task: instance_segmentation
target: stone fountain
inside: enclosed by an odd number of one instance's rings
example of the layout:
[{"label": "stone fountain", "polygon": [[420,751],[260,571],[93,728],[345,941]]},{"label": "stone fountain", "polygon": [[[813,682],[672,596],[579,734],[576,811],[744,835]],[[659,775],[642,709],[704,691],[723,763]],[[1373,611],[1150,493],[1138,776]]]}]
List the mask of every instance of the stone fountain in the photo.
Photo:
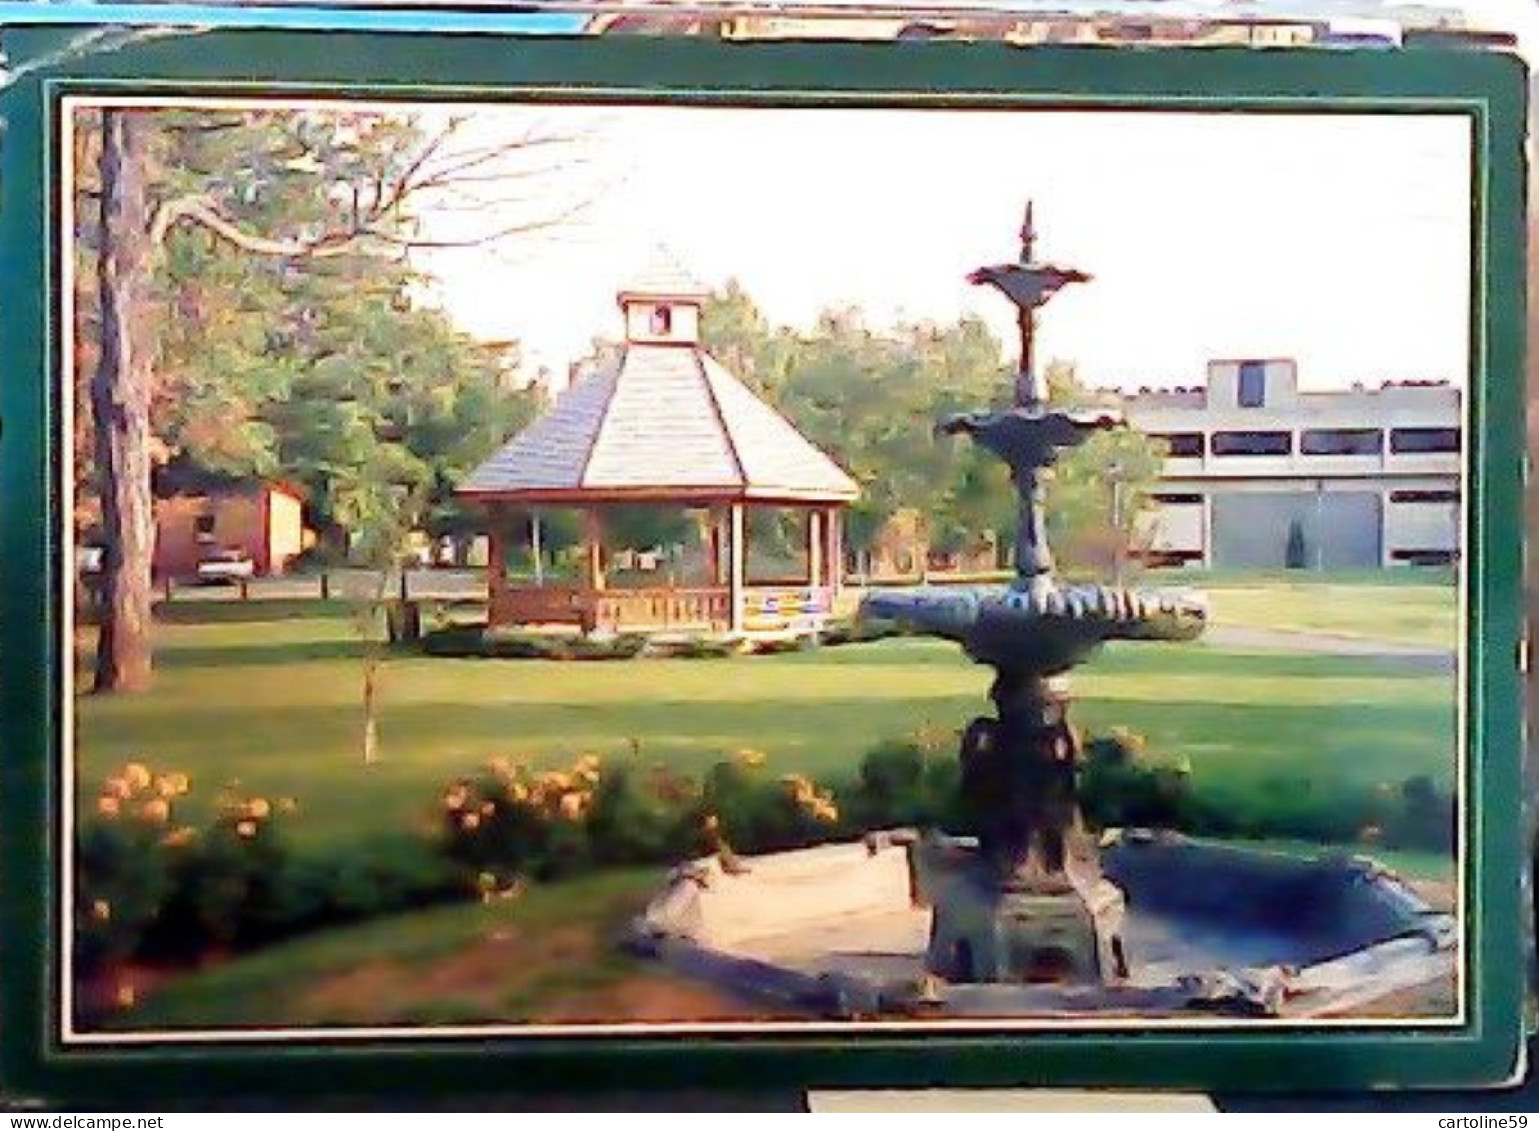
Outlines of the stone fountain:
[{"label": "stone fountain", "polygon": [[1027,204],[1019,261],[978,269],[968,281],[993,287],[1016,305],[1021,357],[1011,408],[956,416],[940,426],[945,432],[966,434],[1009,465],[1018,503],[1014,582],[1001,593],[907,591],[868,596],[863,615],[896,622],[910,630],[956,640],[973,659],[995,669],[990,695],[997,715],[972,720],[961,739],[962,796],[979,833],[976,851],[928,839],[913,846],[922,897],[935,908],[927,964],[932,973],[959,982],[1094,982],[1127,978],[1129,967],[1123,930],[1124,894],[1102,875],[1096,844],[1084,828],[1078,798],[1079,741],[1069,722],[1065,675],[1108,639],[1190,639],[1202,632],[1204,608],[1191,600],[1097,585],[1063,585],[1056,577],[1046,535],[1043,477],[1064,449],[1082,444],[1092,433],[1122,424],[1109,409],[1053,406],[1033,361],[1037,314],[1064,286],[1089,281],[1087,274],[1036,260],[1032,206]]},{"label": "stone fountain", "polygon": [[[961,738],[961,796],[974,836],[954,837],[937,830],[896,830],[868,835],[862,842],[754,857],[729,869],[714,857],[681,866],[627,933],[631,948],[742,995],[817,1014],[850,1017],[933,1015],[1002,1017],[1165,1016],[1194,1012],[1319,1015],[1413,987],[1452,985],[1458,923],[1370,859],[1325,854],[1308,860],[1144,830],[1109,833],[1103,844],[1086,831],[1079,802],[1080,741],[1069,719],[1068,673],[1110,640],[1196,640],[1206,627],[1206,605],[1193,595],[1064,582],[1057,577],[1045,532],[1043,479],[1061,452],[1123,422],[1113,409],[1053,405],[1033,360],[1038,312],[1064,287],[1090,280],[1083,272],[1036,260],[1032,208],[1027,206],[1018,261],[978,269],[968,280],[998,289],[1017,309],[1021,357],[1010,407],[959,415],[939,426],[983,445],[1009,465],[1019,508],[1014,579],[1007,587],[929,587],[869,594],[861,616],[958,643],[970,658],[995,670],[990,695],[996,713],[971,720]],[[1442,991],[1417,999],[1441,1009]]]}]

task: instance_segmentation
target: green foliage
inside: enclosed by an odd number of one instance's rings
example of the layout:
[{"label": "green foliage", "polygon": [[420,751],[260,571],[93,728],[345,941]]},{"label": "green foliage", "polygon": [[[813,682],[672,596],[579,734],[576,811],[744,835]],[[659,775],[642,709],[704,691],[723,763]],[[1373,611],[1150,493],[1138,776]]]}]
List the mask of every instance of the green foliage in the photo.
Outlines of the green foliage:
[{"label": "green foliage", "polygon": [[90,814],[84,818],[77,833],[74,922],[76,959],[88,974],[135,955],[174,890],[174,876],[189,846],[189,831],[174,826],[175,804],[187,787],[181,777],[158,777],[141,763],[130,763],[106,780]]},{"label": "green foliage", "polygon": [[214,818],[196,837],[196,850],[182,854],[174,876],[174,892],[159,917],[155,941],[156,949],[174,952],[189,947],[193,954],[208,946],[223,948],[246,945],[281,932],[283,902],[279,895],[279,875],[288,863],[280,808],[264,798],[247,798],[228,791],[220,797]]},{"label": "green foliage", "polygon": [[954,833],[965,832],[959,794],[960,774],[957,762],[957,733],[924,726],[906,737],[881,741],[863,757],[855,787],[849,791],[851,819],[860,827],[870,829],[899,826],[944,827]]},{"label": "green foliage", "polygon": [[[476,343],[422,298],[427,277],[403,254],[417,236],[409,205],[417,195],[447,190],[471,170],[488,185],[499,171],[528,172],[526,153],[550,139],[467,140],[459,122],[430,121],[408,113],[197,110],[146,114],[156,194],[185,217],[214,214],[240,239],[219,235],[194,217],[171,224],[159,249],[153,303],[161,314],[152,425],[157,440],[187,464],[231,477],[281,477],[305,488],[312,523],[358,535],[356,520],[380,506],[366,497],[380,482],[408,490],[419,503],[406,518],[436,533],[462,520],[451,487],[536,411],[533,395],[507,387],[510,349]],[[93,226],[95,124],[87,119],[78,140],[83,259],[103,237]],[[82,290],[77,334],[83,379],[96,352],[93,280]],[[87,412],[77,439],[88,486],[94,486]],[[318,241],[319,254],[294,254],[284,249]],[[541,156],[544,175],[557,175]]]},{"label": "green foliage", "polygon": [[601,777],[585,824],[595,862],[601,865],[639,864],[681,859],[697,847],[697,831],[690,819],[699,790],[695,783],[672,774],[665,766],[657,765],[648,770],[617,764]]},{"label": "green foliage", "polygon": [[526,767],[497,759],[474,777],[459,779],[449,785],[441,796],[441,839],[446,856],[476,873],[478,887],[484,893],[502,890],[528,876],[547,880],[581,869],[588,857],[586,832],[581,826],[592,805],[598,779],[598,760],[585,756],[567,771],[530,772]]},{"label": "green foliage", "polygon": [[[938,435],[935,426],[951,414],[997,405],[1009,395],[1010,377],[1002,345],[983,322],[967,317],[952,325],[909,324],[876,333],[855,309],[826,312],[808,334],[771,328],[741,287],[733,283],[706,303],[702,325],[702,342],[724,363],[755,387],[810,439],[837,459],[861,485],[861,495],[845,515],[846,544],[854,551],[871,550],[887,522],[904,509],[918,512],[932,549],[956,552],[980,548],[991,531],[1000,546],[1013,541],[1018,516],[1008,471],[1001,461],[963,439]],[[1066,565],[1102,574],[1133,545],[1137,520],[1161,465],[1162,454],[1154,442],[1130,429],[1097,435],[1081,448],[1064,453],[1048,485],[1048,508],[1055,550]],[[1095,399],[1074,379],[1072,367],[1055,362],[1048,375],[1054,402],[1083,404]],[[789,530],[756,530],[759,542],[790,545]],[[1117,494],[1109,490],[1107,468],[1116,468]]]},{"label": "green foliage", "polygon": [[699,780],[656,766],[647,771],[635,766],[605,767],[596,756],[584,756],[567,769],[538,772],[498,759],[477,774],[451,782],[441,796],[441,844],[446,857],[469,873],[485,899],[510,890],[527,878],[550,880],[574,875],[599,866],[634,863],[671,864],[707,852],[765,852],[817,843],[845,832],[832,792],[800,774],[771,779],[763,768],[763,755],[747,750],[717,762]]},{"label": "green foliage", "polygon": [[1149,757],[1143,736],[1119,729],[1086,741],[1080,780],[1082,806],[1087,822],[1097,828],[1126,827],[1179,828],[1194,832],[1204,831],[1196,827],[1190,767],[1184,762],[1170,762]]},{"label": "green foliage", "polygon": [[1241,799],[1221,790],[1202,790],[1185,759],[1175,761],[1150,756],[1143,736],[1120,729],[1087,740],[1080,788],[1085,815],[1093,826],[1170,828],[1197,835],[1262,839],[1277,838],[1450,853],[1457,838],[1457,807],[1452,794],[1425,775],[1415,775],[1396,785],[1381,783],[1372,790],[1324,788],[1303,775],[1272,777],[1260,797]]},{"label": "green foliage", "polygon": [[1449,852],[1453,851],[1457,842],[1458,807],[1452,793],[1440,787],[1427,775],[1414,775],[1404,780],[1397,791],[1399,803],[1393,807],[1385,821],[1382,838],[1384,844],[1392,848],[1413,848]]},{"label": "green foliage", "polygon": [[106,779],[78,836],[76,883],[76,957],[85,978],[130,959],[190,960],[210,952],[245,949],[317,928],[431,904],[464,892],[462,881],[421,836],[394,834],[367,838],[343,852],[296,854],[290,849],[287,825],[296,803],[240,793],[233,784],[220,794],[207,821],[196,825],[177,820],[192,785],[183,773],[154,773],[141,763],[130,763]]}]

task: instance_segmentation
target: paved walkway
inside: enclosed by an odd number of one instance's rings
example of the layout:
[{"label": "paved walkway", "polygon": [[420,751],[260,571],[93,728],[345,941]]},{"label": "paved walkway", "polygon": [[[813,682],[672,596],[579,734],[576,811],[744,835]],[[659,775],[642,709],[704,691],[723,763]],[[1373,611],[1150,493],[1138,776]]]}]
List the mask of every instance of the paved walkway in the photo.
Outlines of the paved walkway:
[{"label": "paved walkway", "polygon": [[1452,650],[1431,645],[1316,632],[1234,627],[1215,625],[1208,628],[1201,640],[1220,647],[1284,651],[1310,654],[1355,657],[1377,660],[1399,661],[1431,671],[1454,671],[1457,654]]}]

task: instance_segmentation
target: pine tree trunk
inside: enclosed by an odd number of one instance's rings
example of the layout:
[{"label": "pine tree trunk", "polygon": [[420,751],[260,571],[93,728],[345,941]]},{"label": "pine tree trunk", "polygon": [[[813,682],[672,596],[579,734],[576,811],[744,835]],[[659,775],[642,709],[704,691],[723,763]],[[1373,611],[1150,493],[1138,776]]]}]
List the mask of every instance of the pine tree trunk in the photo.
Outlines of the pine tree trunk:
[{"label": "pine tree trunk", "polygon": [[102,217],[98,269],[101,316],[101,351],[91,388],[96,456],[101,477],[102,520],[106,546],[103,564],[103,602],[94,687],[97,692],[142,691],[151,683],[151,570],[154,536],[150,446],[151,348],[153,337],[148,308],[151,266],[150,203],[147,182],[147,122],[135,111],[105,110],[100,162]]}]

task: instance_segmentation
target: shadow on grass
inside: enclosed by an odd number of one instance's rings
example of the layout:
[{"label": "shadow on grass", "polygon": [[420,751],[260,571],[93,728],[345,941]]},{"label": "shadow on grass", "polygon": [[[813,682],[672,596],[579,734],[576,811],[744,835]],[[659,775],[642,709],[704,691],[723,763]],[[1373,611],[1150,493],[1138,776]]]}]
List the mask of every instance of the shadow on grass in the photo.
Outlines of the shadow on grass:
[{"label": "shadow on grass", "polygon": [[[241,643],[222,646],[213,645],[171,648],[161,651],[156,658],[157,666],[168,669],[222,667],[269,667],[299,664],[312,661],[330,661],[362,658],[364,646],[360,640],[321,640],[315,641],[268,643]],[[296,678],[304,678],[303,672],[295,672]]]},{"label": "shadow on grass", "polygon": [[329,600],[272,598],[245,601],[232,598],[186,598],[180,601],[160,602],[154,607],[154,619],[157,623],[182,625],[259,623],[303,619],[330,619],[343,620],[355,616],[361,601],[334,599]]}]

